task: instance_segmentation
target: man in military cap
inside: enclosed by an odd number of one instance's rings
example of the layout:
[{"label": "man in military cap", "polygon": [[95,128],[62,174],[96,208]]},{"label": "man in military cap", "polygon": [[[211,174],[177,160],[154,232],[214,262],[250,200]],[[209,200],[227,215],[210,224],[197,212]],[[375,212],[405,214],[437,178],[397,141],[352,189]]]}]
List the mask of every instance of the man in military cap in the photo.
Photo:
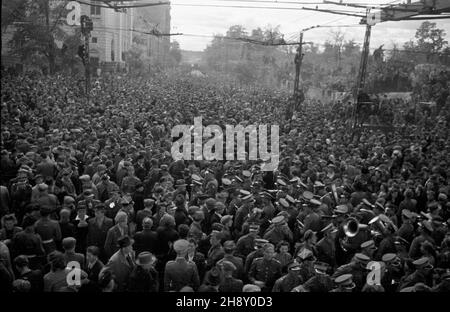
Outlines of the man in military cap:
[{"label": "man in military cap", "polygon": [[102,204],[99,200],[95,199],[95,196],[92,190],[93,189],[85,189],[80,197],[79,196],[78,206],[82,206],[86,207],[87,213],[88,216],[93,217],[95,212],[94,213],[94,209],[98,204]]},{"label": "man in military cap", "polygon": [[399,285],[401,279],[405,273],[400,258],[394,253],[388,253],[383,255],[381,260],[385,263],[386,268],[384,273],[382,277],[381,284],[385,290],[387,292],[391,293],[396,292]]},{"label": "man in military cap", "polygon": [[406,209],[402,210],[401,215],[402,224],[396,234],[409,242],[412,242],[414,235],[415,230],[413,225],[412,222],[412,216],[411,211],[410,211]]},{"label": "man in military cap", "polygon": [[352,292],[355,288],[355,283],[354,283],[352,278],[352,274],[343,274],[338,276],[333,280],[337,287],[329,292]]},{"label": "man in military cap", "polygon": [[272,219],[272,223],[274,226],[273,228],[268,230],[264,235],[264,239],[266,239],[273,244],[276,245],[281,241],[287,241],[291,244],[293,240],[293,236],[292,232],[287,225],[284,217],[282,216],[278,216]]},{"label": "man in military cap", "polygon": [[428,241],[432,244],[435,245],[435,241],[434,240],[431,236],[433,229],[431,225],[431,222],[427,220],[423,220],[425,221],[421,221],[418,231],[419,231],[420,235],[415,237],[412,242],[410,248],[409,253],[409,257],[413,259],[417,259],[419,258],[421,254],[420,249],[421,244],[426,241]]},{"label": "man in military cap", "polygon": [[272,292],[288,292],[292,291],[294,287],[298,286],[302,281],[300,275],[299,277],[300,266],[301,265],[296,262],[291,262],[288,266],[288,273],[285,275],[276,280],[272,290]]},{"label": "man in military cap", "polygon": [[243,230],[244,221],[245,223],[247,217],[250,213],[253,207],[253,197],[251,193],[247,191],[241,190],[241,201],[242,199],[241,205],[236,212],[235,217],[234,223],[235,231],[235,235],[239,236],[243,234],[244,228]]},{"label": "man in military cap", "polygon": [[105,216],[105,212],[106,208],[103,204],[97,204],[94,208],[95,217],[88,220],[87,246],[97,246],[99,249],[99,256],[102,261],[106,263],[106,256],[104,248],[107,234],[110,228],[113,227],[113,220]]},{"label": "man in military cap", "polygon": [[263,292],[268,292],[272,289],[275,282],[281,275],[281,264],[278,260],[274,259],[275,252],[273,244],[267,243],[263,246],[264,251],[264,255],[262,258],[258,258],[254,260],[249,271],[249,278],[250,282],[260,287]]},{"label": "man in military cap", "polygon": [[432,277],[433,267],[425,256],[414,261],[413,264],[415,268],[415,271],[409,275],[404,277],[400,282],[399,290],[404,288],[413,286],[418,283],[423,283],[430,287],[432,286]]},{"label": "man in military cap", "polygon": [[374,259],[374,255],[377,248],[376,249],[375,243],[373,240],[369,240],[361,244],[361,253],[366,255],[367,256],[371,259]]},{"label": "man in military cap", "polygon": [[233,240],[229,240],[224,242],[223,246],[224,254],[223,258],[217,262],[217,266],[226,261],[232,262],[235,267],[233,274],[234,277],[242,280],[244,276],[244,266],[243,259],[239,257],[234,256],[234,253],[236,249],[236,245]]},{"label": "man in military cap", "polygon": [[76,243],[76,239],[72,237],[67,237],[62,240],[62,246],[64,250],[64,257],[66,264],[66,265],[73,261],[77,262],[80,266],[81,270],[85,268],[85,258],[84,254],[75,252]]},{"label": "man in military cap", "polygon": [[324,227],[321,232],[323,233],[323,238],[316,244],[317,256],[318,261],[324,262],[330,265],[331,268],[334,268],[336,264],[336,257],[335,259],[336,251],[335,241],[337,230],[332,223],[331,223]]},{"label": "man in military cap", "polygon": [[251,266],[253,262],[256,258],[259,258],[264,256],[264,250],[263,248],[265,244],[269,243],[269,241],[265,239],[257,238],[254,241],[255,246],[253,251],[249,253],[245,260],[245,264],[244,269],[247,274],[250,270]]},{"label": "man in military cap", "polygon": [[47,255],[48,254],[56,250],[56,246],[61,240],[62,236],[60,227],[58,221],[51,219],[50,216],[53,210],[48,207],[41,207],[40,212],[41,218],[35,223],[36,233],[41,236],[43,245]]},{"label": "man in military cap", "polygon": [[314,271],[314,275],[300,286],[298,287],[301,291],[312,292],[330,292],[333,288],[333,281],[327,273],[330,267],[327,263],[315,261],[313,265]]},{"label": "man in military cap", "polygon": [[359,292],[365,284],[367,275],[368,274],[367,265],[371,259],[369,257],[361,253],[356,253],[351,262],[338,267],[332,277],[336,278],[337,277],[343,274],[347,274],[347,273],[351,274],[356,285],[355,290]]},{"label": "man in military cap", "polygon": [[164,291],[178,291],[185,286],[189,286],[196,290],[199,288],[200,282],[198,272],[195,263],[186,260],[186,256],[188,251],[189,246],[189,242],[185,240],[178,240],[173,243],[173,248],[177,255],[175,260],[167,262],[164,272]]},{"label": "man in military cap", "polygon": [[315,209],[312,204],[308,204],[308,205],[303,206],[304,212],[306,214],[305,218],[303,222],[304,225],[301,231],[302,236],[308,229],[309,229],[313,230],[311,231],[317,232],[321,230],[323,226],[322,221],[319,215],[315,210]]},{"label": "man in military cap", "polygon": [[219,231],[213,231],[210,235],[210,241],[211,247],[208,252],[207,257],[207,269],[209,269],[213,267],[217,262],[218,261],[223,258],[224,254],[224,250],[221,244],[221,240],[220,233]]},{"label": "man in military cap", "polygon": [[242,292],[243,288],[244,285],[242,280],[234,277],[235,276],[234,272],[235,272],[237,268],[236,267],[232,262],[225,260],[219,264],[218,262],[219,267],[221,267],[222,271],[222,277],[221,281],[219,285],[219,292]]},{"label": "man in military cap", "polygon": [[314,270],[313,263],[314,263],[316,259],[312,251],[308,249],[304,248],[297,254],[296,261],[301,264],[300,265],[300,270],[299,274],[303,284],[305,282],[313,276],[315,271]]},{"label": "man in military cap", "polygon": [[239,238],[236,245],[236,255],[241,257],[245,260],[249,254],[253,251],[254,251],[255,245],[255,240],[258,236],[259,229],[259,225],[257,224],[250,224],[249,229],[249,233]]}]

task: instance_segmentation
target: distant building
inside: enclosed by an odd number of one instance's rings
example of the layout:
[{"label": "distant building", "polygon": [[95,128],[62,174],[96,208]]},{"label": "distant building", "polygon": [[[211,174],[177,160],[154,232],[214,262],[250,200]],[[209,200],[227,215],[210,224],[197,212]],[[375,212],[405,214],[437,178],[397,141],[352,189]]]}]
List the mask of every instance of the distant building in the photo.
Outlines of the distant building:
[{"label": "distant building", "polygon": [[[144,58],[148,60],[149,64],[154,65],[166,65],[168,53],[170,48],[170,36],[159,36],[159,34],[169,34],[171,26],[170,5],[159,5],[136,9],[134,19],[134,28],[135,30],[147,32],[153,34],[143,34],[139,32],[134,32],[133,36],[133,41],[143,49],[144,53]],[[145,3],[156,3],[161,2],[160,0],[150,0]]]},{"label": "distant building", "polygon": [[[85,2],[98,5],[81,4],[81,15],[87,15],[93,20],[93,28],[90,39],[90,63],[95,73],[97,68],[102,68],[103,71],[113,70],[125,67],[125,53],[132,47],[134,20],[135,8],[123,9],[119,12],[111,8],[106,8],[106,2],[86,0]],[[9,67],[15,64],[20,66],[20,59],[12,54],[8,46],[8,43],[12,37],[16,29],[13,24],[4,29],[2,27],[2,51],[1,49],[2,66]],[[72,35],[75,28],[81,26],[67,26],[62,27],[68,35]],[[50,8],[53,9],[62,3],[58,0],[54,0],[50,2]],[[133,2],[125,2],[130,5]]]},{"label": "distant building", "polygon": [[105,70],[110,70],[125,67],[125,53],[131,48],[133,35],[134,12],[135,8],[123,9],[119,12],[111,8],[105,8],[105,2],[90,1],[90,3],[102,6],[93,6],[82,4],[82,15],[87,15],[93,20],[93,29],[90,40],[90,61],[91,65],[94,69],[99,67]]}]

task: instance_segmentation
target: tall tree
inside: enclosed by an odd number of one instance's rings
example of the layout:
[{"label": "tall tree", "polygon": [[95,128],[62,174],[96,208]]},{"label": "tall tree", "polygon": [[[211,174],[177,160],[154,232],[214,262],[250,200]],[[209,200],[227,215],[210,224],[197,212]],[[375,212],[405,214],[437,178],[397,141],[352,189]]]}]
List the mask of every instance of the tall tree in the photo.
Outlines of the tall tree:
[{"label": "tall tree", "polygon": [[68,35],[63,29],[65,21],[64,17],[67,12],[64,2],[50,7],[50,0],[39,0],[37,1],[25,1],[20,8],[23,12],[16,24],[16,30],[10,42],[9,43],[15,54],[19,55],[23,61],[28,59],[35,54],[44,55],[48,62],[49,72],[54,74],[57,54],[56,55],[57,48],[55,40],[63,40]]}]

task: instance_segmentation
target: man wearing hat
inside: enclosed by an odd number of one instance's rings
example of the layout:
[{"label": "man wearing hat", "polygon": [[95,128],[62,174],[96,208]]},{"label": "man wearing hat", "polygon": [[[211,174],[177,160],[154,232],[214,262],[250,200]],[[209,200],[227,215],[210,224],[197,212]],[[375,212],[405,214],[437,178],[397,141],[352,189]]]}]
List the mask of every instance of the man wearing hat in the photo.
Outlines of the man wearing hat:
[{"label": "man wearing hat", "polygon": [[186,260],[186,256],[188,251],[189,246],[189,242],[185,240],[178,240],[173,243],[173,248],[177,255],[176,259],[172,261],[167,262],[164,272],[164,291],[178,291],[185,286],[189,286],[196,290],[197,290],[200,284],[198,272],[195,263]]},{"label": "man wearing hat", "polygon": [[158,292],[159,288],[159,281],[158,272],[154,269],[153,265],[156,260],[155,256],[150,252],[140,252],[136,261],[136,265],[130,275],[128,283],[128,292]]},{"label": "man wearing hat", "polygon": [[249,227],[249,233],[243,236],[239,237],[239,238],[236,245],[236,255],[241,257],[245,260],[249,254],[255,250],[255,240],[258,236],[259,230],[259,225],[257,224],[250,224]]},{"label": "man wearing hat", "polygon": [[263,248],[265,244],[269,243],[269,241],[265,239],[257,238],[254,241],[255,245],[253,251],[249,253],[245,260],[244,267],[245,272],[248,274],[252,264],[255,259],[260,258],[264,256],[264,250]]},{"label": "man wearing hat", "polygon": [[141,184],[142,184],[142,181],[138,178],[137,178],[135,174],[134,168],[133,166],[129,166],[128,168],[127,166],[127,174],[123,179],[120,186],[121,191],[124,193],[134,194],[136,190],[136,185]]},{"label": "man wearing hat", "polygon": [[40,174],[44,177],[49,177],[54,178],[57,171],[57,167],[55,161],[50,158],[46,153],[42,153],[41,156],[41,161],[36,167],[36,174]]},{"label": "man wearing hat", "polygon": [[[95,185],[91,180],[90,176],[88,175],[83,175],[79,177],[81,184],[83,193],[85,190],[89,190],[92,192],[93,196],[93,198],[97,199],[99,198],[98,193],[97,187]],[[84,197],[80,195],[80,200]]]},{"label": "man wearing hat", "polygon": [[336,247],[335,242],[337,230],[333,223],[329,223],[328,225],[324,227],[321,231],[323,234],[323,238],[316,243],[317,257],[318,261],[326,263],[333,269],[336,265],[336,257],[335,259],[336,251]]},{"label": "man wearing hat", "polygon": [[115,278],[114,278],[117,285],[117,291],[121,292],[126,290],[128,285],[129,277],[135,266],[135,255],[132,246],[134,241],[127,235],[120,237],[117,241],[117,243],[119,250],[113,254],[106,266],[110,270],[111,270]]},{"label": "man wearing hat", "polygon": [[239,257],[234,256],[234,253],[236,249],[236,245],[233,240],[226,240],[223,245],[224,255],[222,259],[217,262],[217,265],[220,266],[223,262],[227,261],[232,263],[233,264],[235,268],[233,272],[233,276],[238,279],[243,279],[244,275],[244,266],[243,259]]},{"label": "man wearing hat", "polygon": [[85,189],[82,194],[78,197],[79,201],[78,202],[78,206],[82,206],[86,207],[88,217],[93,217],[95,212],[94,213],[94,209],[98,204],[102,204],[99,200],[95,199],[95,194],[94,194],[92,189]]},{"label": "man wearing hat", "polygon": [[111,181],[109,176],[108,174],[104,174],[99,178],[99,182],[94,185],[96,186],[99,196],[99,200],[103,202],[107,200],[112,197],[113,192],[117,192],[119,191],[119,187],[118,186],[115,182]]},{"label": "man wearing hat", "polygon": [[293,288],[297,286],[302,283],[301,277],[300,277],[299,273],[300,269],[300,265],[296,262],[291,262],[288,266],[288,273],[285,275],[276,280],[272,290],[272,292],[289,292],[293,290]]},{"label": "man wearing hat", "polygon": [[207,269],[214,267],[217,262],[218,261],[223,258],[224,254],[224,250],[221,244],[221,235],[219,231],[213,230],[210,235],[210,243],[211,247],[208,252],[207,255]]},{"label": "man wearing hat", "polygon": [[399,285],[401,279],[405,273],[400,258],[394,253],[387,253],[382,256],[382,260],[386,267],[386,268],[382,277],[381,284],[387,293],[391,293],[396,292]]},{"label": "man wearing hat", "polygon": [[244,222],[245,222],[248,215],[250,214],[253,207],[253,197],[250,192],[243,190],[241,190],[241,197],[240,195],[241,201],[242,199],[241,205],[237,210],[235,216],[234,224],[235,228],[235,235],[240,236],[243,234],[243,228]]},{"label": "man wearing hat", "polygon": [[374,259],[374,255],[377,248],[376,249],[375,242],[372,240],[368,240],[360,245],[361,249],[361,253],[366,255],[367,256],[371,259]]},{"label": "man wearing hat", "polygon": [[287,225],[285,219],[286,218],[282,216],[278,216],[272,219],[272,223],[274,226],[273,228],[268,230],[264,235],[264,239],[266,239],[273,244],[276,245],[281,241],[286,241],[290,243],[292,243],[293,239],[293,235],[292,232]]},{"label": "man wearing hat", "polygon": [[41,207],[40,212],[41,218],[36,222],[35,227],[36,233],[40,235],[46,254],[48,254],[55,250],[57,245],[61,240],[62,237],[60,227],[58,221],[50,219],[50,214],[54,211],[46,207]]},{"label": "man wearing hat", "polygon": [[88,219],[88,227],[87,242],[87,246],[97,246],[100,251],[100,257],[103,261],[107,261],[104,248],[107,236],[109,229],[113,227],[113,220],[105,216],[105,206],[102,204],[97,204],[94,208],[94,218]]},{"label": "man wearing hat", "polygon": [[315,261],[313,267],[315,272],[313,276],[305,282],[302,286],[304,291],[311,292],[330,292],[333,288],[333,281],[327,273],[330,267],[327,263]]},{"label": "man wearing hat", "polygon": [[413,225],[412,222],[412,215],[410,210],[405,209],[401,211],[401,216],[402,224],[396,234],[411,243],[414,238],[414,234],[415,230]]},{"label": "man wearing hat", "polygon": [[50,194],[48,191],[48,185],[44,183],[42,183],[38,185],[38,189],[39,193],[37,197],[33,202],[41,207],[49,210],[53,212],[57,210],[60,204],[58,199],[54,194]]},{"label": "man wearing hat", "polygon": [[36,219],[30,216],[26,216],[22,224],[23,231],[20,232],[15,235],[12,242],[14,247],[15,252],[20,255],[26,255],[30,262],[30,268],[35,269],[40,268],[41,263],[41,259],[45,256],[45,252],[40,235],[35,233],[35,227]]},{"label": "man wearing hat", "polygon": [[306,231],[310,229],[315,232],[321,231],[322,227],[322,222],[320,217],[318,213],[313,210],[314,209],[311,204],[310,204],[302,206],[304,207],[304,214],[306,215],[303,222],[304,226],[301,230],[301,235],[303,235]]},{"label": "man wearing hat", "polygon": [[353,292],[356,286],[355,285],[352,278],[352,274],[343,274],[338,276],[333,280],[337,287],[329,292]]},{"label": "man wearing hat", "polygon": [[192,237],[198,241],[200,241],[205,235],[202,229],[202,223],[205,217],[203,211],[199,210],[199,207],[196,206],[192,206],[189,208],[192,213],[193,210],[192,220],[193,220],[190,226],[188,236]]},{"label": "man wearing hat", "polygon": [[270,292],[272,289],[275,282],[281,275],[281,271],[282,267],[280,262],[274,258],[275,250],[273,244],[267,243],[263,246],[264,254],[262,258],[256,258],[251,265],[248,275],[250,282],[260,287],[263,292]]},{"label": "man wearing hat", "polygon": [[28,257],[24,255],[19,255],[14,259],[13,263],[15,268],[18,273],[16,276],[17,279],[22,279],[30,282],[30,293],[38,293],[43,291],[43,276],[41,270],[31,270]]},{"label": "man wearing hat", "polygon": [[243,288],[244,285],[242,280],[234,277],[235,276],[236,266],[232,262],[225,260],[224,261],[218,262],[218,266],[221,267],[222,273],[222,279],[219,285],[218,291],[221,292],[242,292]]},{"label": "man wearing hat", "polygon": [[64,250],[64,254],[63,254],[66,264],[67,264],[73,261],[79,263],[81,269],[84,269],[85,265],[85,257],[83,254],[75,252],[76,243],[76,239],[72,237],[67,237],[62,240],[62,246]]},{"label": "man wearing hat", "polygon": [[360,292],[365,284],[367,275],[368,274],[367,265],[371,259],[369,257],[361,253],[356,253],[353,258],[351,262],[338,267],[332,277],[335,278],[343,274],[351,274],[356,285],[355,290],[358,292]]},{"label": "man wearing hat", "polygon": [[407,276],[404,276],[400,282],[399,290],[404,288],[413,286],[418,283],[423,283],[430,287],[432,286],[432,281],[433,267],[430,263],[428,257],[423,257],[414,261],[413,264],[415,268],[414,272]]},{"label": "man wearing hat", "polygon": [[421,256],[420,247],[424,241],[428,241],[435,246],[435,242],[431,235],[433,231],[433,229],[430,221],[426,220],[422,220],[418,229],[420,235],[415,237],[412,242],[410,248],[409,253],[409,257],[413,259],[417,259]]},{"label": "man wearing hat", "polygon": [[17,178],[14,182],[12,181],[10,196],[11,196],[11,207],[13,211],[15,211],[19,224],[21,223],[23,218],[25,214],[25,210],[26,205],[30,203],[31,198],[32,190],[31,184],[29,183],[28,178],[27,171],[23,169],[18,170]]}]

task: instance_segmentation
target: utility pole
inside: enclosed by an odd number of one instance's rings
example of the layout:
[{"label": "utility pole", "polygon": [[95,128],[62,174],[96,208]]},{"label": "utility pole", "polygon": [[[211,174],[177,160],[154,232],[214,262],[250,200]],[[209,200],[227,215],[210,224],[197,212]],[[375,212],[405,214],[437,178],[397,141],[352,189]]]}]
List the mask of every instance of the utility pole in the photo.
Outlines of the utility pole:
[{"label": "utility pole", "polygon": [[303,38],[303,30],[300,34],[299,46],[297,50],[297,53],[294,60],[295,66],[296,73],[295,71],[294,90],[294,98],[296,102],[298,98],[299,87],[300,73],[302,62],[303,56],[302,52]]},{"label": "utility pole", "polygon": [[359,106],[358,99],[361,92],[363,92],[365,84],[365,79],[367,68],[367,63],[369,55],[369,51],[371,31],[371,25],[366,24],[366,29],[363,49],[361,57],[359,70],[358,73],[356,85],[354,89],[353,96],[354,103],[353,108],[352,116],[353,120],[353,129],[355,129],[357,125],[357,118]]},{"label": "utility pole", "polygon": [[93,23],[91,19],[87,16],[86,15],[82,15],[80,20],[81,24],[81,31],[84,36],[85,41],[84,44],[84,54],[85,76],[85,90],[87,99],[87,103],[89,104],[90,96],[90,61],[89,48],[90,34],[93,29]]}]

